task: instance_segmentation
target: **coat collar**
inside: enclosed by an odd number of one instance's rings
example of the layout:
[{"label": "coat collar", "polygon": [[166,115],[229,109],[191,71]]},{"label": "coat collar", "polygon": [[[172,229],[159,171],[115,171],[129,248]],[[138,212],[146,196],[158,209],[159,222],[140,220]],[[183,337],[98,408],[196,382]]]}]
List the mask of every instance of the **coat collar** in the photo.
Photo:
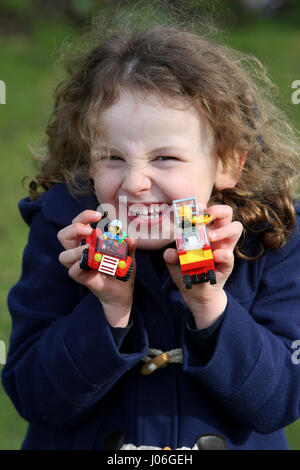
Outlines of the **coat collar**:
[{"label": "coat collar", "polygon": [[76,196],[71,195],[65,183],[57,183],[45,192],[35,201],[30,201],[28,196],[19,202],[19,207],[22,217],[29,226],[36,211],[41,210],[45,219],[56,224],[56,225],[65,226],[69,225],[76,216],[82,211],[87,209],[96,210],[99,205],[96,197],[92,194]]}]

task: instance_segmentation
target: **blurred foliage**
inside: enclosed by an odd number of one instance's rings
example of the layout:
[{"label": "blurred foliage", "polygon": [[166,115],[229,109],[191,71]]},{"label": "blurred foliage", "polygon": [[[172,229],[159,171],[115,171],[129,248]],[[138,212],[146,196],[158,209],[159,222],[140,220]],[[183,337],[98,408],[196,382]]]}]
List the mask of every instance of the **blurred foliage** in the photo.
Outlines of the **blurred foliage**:
[{"label": "blurred foliage", "polygon": [[[239,26],[245,22],[254,21],[259,17],[280,16],[281,21],[288,22],[292,25],[298,25],[300,20],[300,0],[212,0],[96,0],[2,0],[0,7],[0,17],[24,22],[27,26],[40,17],[46,17],[54,20],[58,17],[77,26],[82,26],[96,14],[102,13],[113,15],[117,12],[124,11],[135,6],[135,10],[147,9],[149,13],[153,10],[165,9],[171,12],[176,12],[177,17],[184,19],[191,17],[200,18],[207,16],[213,17],[215,22],[222,25]],[[4,27],[2,34],[6,32]]]},{"label": "blurred foliage", "polygon": [[1,11],[6,11],[16,15],[21,15],[25,14],[28,9],[31,5],[32,4],[32,0],[2,0],[1,5]]}]

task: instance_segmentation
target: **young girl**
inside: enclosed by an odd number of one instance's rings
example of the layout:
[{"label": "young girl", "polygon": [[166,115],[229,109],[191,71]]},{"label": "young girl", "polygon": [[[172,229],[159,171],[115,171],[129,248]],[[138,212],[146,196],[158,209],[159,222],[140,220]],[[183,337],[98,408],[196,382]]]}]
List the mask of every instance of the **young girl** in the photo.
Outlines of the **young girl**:
[{"label": "young girl", "polygon": [[[160,26],[131,34],[113,34],[69,66],[69,78],[58,87],[53,115],[47,130],[49,153],[40,173],[30,184],[30,196],[20,202],[21,215],[31,228],[24,255],[22,276],[8,296],[13,323],[9,356],[2,377],[4,386],[20,414],[30,423],[22,449],[103,449],[112,435],[125,445],[179,448],[193,448],[200,434],[218,434],[224,438],[228,449],[288,449],[283,428],[299,417],[300,393],[300,368],[292,360],[293,342],[300,338],[300,262],[299,209],[294,203],[298,169],[297,159],[298,147],[291,130],[267,96],[266,88],[261,91],[244,67],[242,57],[224,46],[180,29]],[[172,200],[194,196],[215,218],[209,234],[215,262],[217,284],[202,283],[185,290],[174,245]],[[91,224],[99,223],[105,208],[109,219],[120,219],[130,236],[127,241],[136,269],[127,283],[97,272],[80,270],[81,240],[92,232]],[[167,351],[172,359],[148,376],[141,373],[142,364]],[[260,82],[266,84],[263,69],[253,59]],[[41,196],[38,188],[46,190]]]}]

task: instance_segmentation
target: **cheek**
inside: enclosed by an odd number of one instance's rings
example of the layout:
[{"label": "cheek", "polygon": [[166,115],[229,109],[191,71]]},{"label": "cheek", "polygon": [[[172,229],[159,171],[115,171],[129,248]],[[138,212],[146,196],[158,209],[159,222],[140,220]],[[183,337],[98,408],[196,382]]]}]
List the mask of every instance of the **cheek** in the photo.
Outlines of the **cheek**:
[{"label": "cheek", "polygon": [[117,190],[116,178],[113,177],[110,172],[104,169],[103,171],[96,172],[93,176],[95,192],[99,202],[107,202],[112,201],[113,197]]},{"label": "cheek", "polygon": [[162,183],[161,187],[168,187],[168,194],[174,199],[196,196],[198,200],[206,203],[209,199],[214,185],[214,169],[207,165],[188,165],[182,167],[180,171],[173,172],[169,172],[167,177]]},{"label": "cheek", "polygon": [[209,199],[215,183],[216,173],[216,166],[215,162],[213,158],[207,160],[200,165],[196,166],[190,173],[190,184],[191,190],[193,189],[198,197],[203,199],[203,202],[207,202]]},{"label": "cheek", "polygon": [[215,181],[215,169],[208,165],[201,165],[193,168],[189,168],[188,171],[182,173],[177,181],[177,193],[179,194],[178,198],[191,197],[196,197],[198,201],[204,203],[202,204],[207,204],[211,196],[213,189]]}]

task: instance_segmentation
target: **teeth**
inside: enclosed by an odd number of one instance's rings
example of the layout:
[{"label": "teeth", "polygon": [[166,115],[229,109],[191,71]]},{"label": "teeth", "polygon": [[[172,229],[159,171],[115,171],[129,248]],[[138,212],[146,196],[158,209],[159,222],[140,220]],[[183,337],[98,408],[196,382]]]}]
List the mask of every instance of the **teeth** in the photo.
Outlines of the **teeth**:
[{"label": "teeth", "polygon": [[143,215],[144,216],[148,216],[148,211],[129,211],[129,215],[135,216],[139,216]]},{"label": "teeth", "polygon": [[160,215],[160,213],[156,213],[156,214],[148,212],[134,212],[136,213],[130,212],[130,214],[129,215],[137,217],[148,218],[152,218],[159,217]]},{"label": "teeth", "polygon": [[152,218],[150,219],[158,218],[159,216],[159,214],[155,215],[153,214],[145,215],[143,214],[139,216],[142,218]]},{"label": "teeth", "polygon": [[153,204],[155,205],[140,207],[135,207],[135,205],[133,205],[129,208],[128,213],[130,216],[141,217],[148,217],[152,218],[157,217],[161,214],[161,212],[159,204]]},{"label": "teeth", "polygon": [[141,211],[136,211],[135,210],[134,215],[142,215],[146,216],[148,215],[148,211],[147,210],[143,210]]},{"label": "teeth", "polygon": [[158,204],[154,205],[152,205],[150,209],[151,213],[157,213],[155,214],[161,213],[160,205]]}]

